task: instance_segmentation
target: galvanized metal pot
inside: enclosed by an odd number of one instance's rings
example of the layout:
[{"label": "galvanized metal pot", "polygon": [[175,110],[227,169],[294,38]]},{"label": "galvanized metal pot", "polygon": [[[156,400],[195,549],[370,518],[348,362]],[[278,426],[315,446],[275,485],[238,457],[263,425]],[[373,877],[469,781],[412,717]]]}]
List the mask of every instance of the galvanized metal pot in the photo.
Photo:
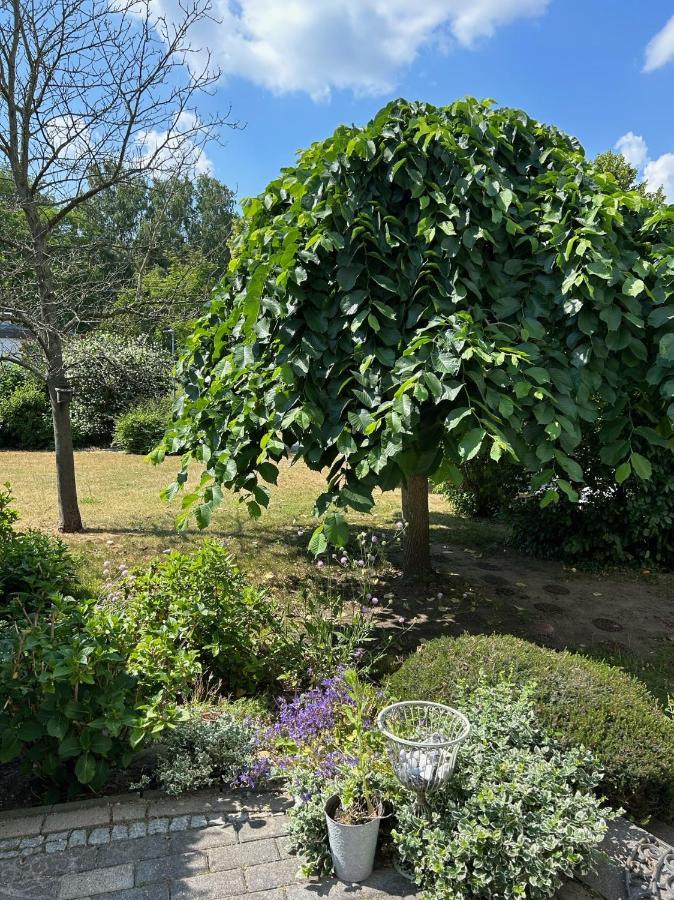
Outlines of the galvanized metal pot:
[{"label": "galvanized metal pot", "polygon": [[341,880],[347,882],[359,882],[368,878],[373,869],[381,818],[379,816],[364,824],[350,825],[336,822],[333,817],[340,804],[339,795],[334,795],[326,803],[325,812],[330,848],[336,876]]}]

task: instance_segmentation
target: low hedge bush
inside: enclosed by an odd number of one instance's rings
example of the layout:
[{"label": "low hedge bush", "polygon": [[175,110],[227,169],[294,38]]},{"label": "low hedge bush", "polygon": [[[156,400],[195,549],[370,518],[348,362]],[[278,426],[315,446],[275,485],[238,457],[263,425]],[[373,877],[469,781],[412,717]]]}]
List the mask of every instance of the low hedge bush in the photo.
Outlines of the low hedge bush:
[{"label": "low hedge bush", "polygon": [[36,450],[48,448],[53,445],[53,434],[50,405],[45,387],[35,379],[28,379],[17,384],[10,393],[0,394],[0,447],[11,449]]},{"label": "low hedge bush", "polygon": [[12,499],[10,489],[0,489],[0,618],[4,616],[11,601],[18,600],[25,611],[33,611],[45,605],[54,593],[79,593],[79,585],[73,560],[64,542],[59,539],[33,529],[24,532],[16,531],[14,525],[18,517],[11,505]]},{"label": "low hedge bush", "polygon": [[615,667],[568,652],[551,651],[511,636],[465,636],[457,638],[440,638],[423,645],[389,678],[388,689],[399,699],[424,699],[452,704],[456,697],[459,683],[477,687],[483,674],[489,683],[495,683],[505,677],[518,684],[533,682],[533,698],[542,722],[564,747],[583,746],[592,751],[604,774],[602,790],[613,804],[623,807],[638,820],[655,814],[670,819],[674,816],[674,723],[640,682]]},{"label": "low hedge bush", "polygon": [[128,454],[147,454],[159,443],[165,432],[170,419],[170,404],[165,400],[160,401],[151,401],[140,405],[128,411],[117,418],[114,427],[113,446],[121,449]]}]

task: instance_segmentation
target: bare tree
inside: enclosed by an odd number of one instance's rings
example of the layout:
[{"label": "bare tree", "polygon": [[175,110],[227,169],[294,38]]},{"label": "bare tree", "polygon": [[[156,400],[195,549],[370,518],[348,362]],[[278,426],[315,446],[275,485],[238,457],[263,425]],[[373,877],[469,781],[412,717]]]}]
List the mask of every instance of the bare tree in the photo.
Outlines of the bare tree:
[{"label": "bare tree", "polygon": [[191,27],[210,15],[210,0],[183,0],[178,17],[170,20],[155,15],[152,0],[0,0],[0,163],[4,217],[0,222],[0,320],[18,324],[32,337],[30,354],[0,356],[28,368],[46,382],[53,416],[60,531],[81,531],[82,525],[77,496],[70,410],[71,390],[63,360],[63,338],[81,328],[126,311],[110,305],[111,285],[89,279],[79,245],[78,212],[98,194],[135,177],[179,176],[197,167],[206,141],[217,136],[221,125],[235,125],[226,114],[203,118],[196,109],[200,98],[211,90],[220,74],[212,67],[209,52],[190,46]]}]

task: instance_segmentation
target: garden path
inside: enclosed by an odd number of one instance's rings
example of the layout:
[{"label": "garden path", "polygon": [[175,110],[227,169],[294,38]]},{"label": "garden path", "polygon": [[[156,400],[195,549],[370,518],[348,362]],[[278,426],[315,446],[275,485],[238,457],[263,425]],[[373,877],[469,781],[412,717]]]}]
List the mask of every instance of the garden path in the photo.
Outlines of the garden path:
[{"label": "garden path", "polygon": [[[0,897],[15,900],[214,900],[221,898],[244,898],[248,900],[384,900],[388,898],[410,899],[418,895],[412,886],[389,868],[381,867],[362,885],[345,885],[333,879],[297,880],[298,862],[287,851],[287,799],[275,793],[221,793],[213,790],[172,798],[154,791],[142,797],[134,794],[0,812]],[[617,900],[618,868],[591,883],[596,894],[577,882],[569,883],[558,893],[558,900],[588,900],[599,895]],[[617,859],[642,832],[623,822],[622,831],[612,833],[607,852],[620,845]],[[610,882],[609,893],[601,888]]]}]

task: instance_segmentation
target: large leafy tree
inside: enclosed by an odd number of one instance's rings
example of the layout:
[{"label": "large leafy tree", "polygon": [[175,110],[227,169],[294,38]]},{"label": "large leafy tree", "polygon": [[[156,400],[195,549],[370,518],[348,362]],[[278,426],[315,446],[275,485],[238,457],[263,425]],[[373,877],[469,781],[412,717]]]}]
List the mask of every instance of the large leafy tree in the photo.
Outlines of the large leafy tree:
[{"label": "large leafy tree", "polygon": [[317,513],[325,516],[311,542],[315,550],[348,539],[342,509],[370,510],[375,489],[403,488],[403,510],[409,522],[404,565],[409,574],[429,567],[427,477],[442,467],[444,478],[481,452],[517,460],[547,489],[543,503],[556,502],[561,492],[576,500],[584,471],[575,456],[587,427],[597,430],[604,457],[619,479],[649,476],[648,446],[673,446],[674,390],[674,212],[655,208],[647,196],[625,190],[586,161],[576,140],[517,111],[466,98],[444,108],[398,100],[385,108],[365,127],[340,127],[329,139],[310,148],[259,196],[245,204],[246,221],[227,276],[178,368],[184,387],[173,426],[155,459],[168,449],[184,453],[182,471],[167,493],[171,497],[185,482],[192,459],[205,466],[198,489],[184,496],[182,522],[194,508],[198,525],[206,526],[225,486],[241,493],[252,516],[268,503],[266,483],[275,483],[279,460],[292,454],[327,474],[327,490],[317,500]]}]

